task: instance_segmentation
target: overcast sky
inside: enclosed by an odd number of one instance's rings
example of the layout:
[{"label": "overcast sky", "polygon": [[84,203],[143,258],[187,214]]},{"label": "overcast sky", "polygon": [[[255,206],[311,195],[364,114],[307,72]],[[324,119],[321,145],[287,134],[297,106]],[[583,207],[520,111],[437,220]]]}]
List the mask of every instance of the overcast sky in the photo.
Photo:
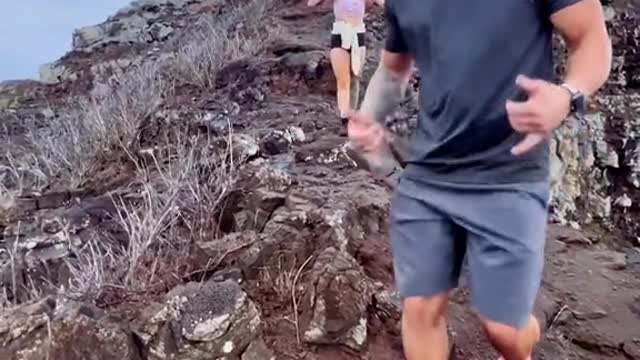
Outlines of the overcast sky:
[{"label": "overcast sky", "polygon": [[0,81],[31,78],[37,78],[39,65],[56,60],[70,49],[73,30],[83,26],[96,24],[105,20],[119,9],[130,3],[132,0],[0,0],[2,7],[0,11]]}]

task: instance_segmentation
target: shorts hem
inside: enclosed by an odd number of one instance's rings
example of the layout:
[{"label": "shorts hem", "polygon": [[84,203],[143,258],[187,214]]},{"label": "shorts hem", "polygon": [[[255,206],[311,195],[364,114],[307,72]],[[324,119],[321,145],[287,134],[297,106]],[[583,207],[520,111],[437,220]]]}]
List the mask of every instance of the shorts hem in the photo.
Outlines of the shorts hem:
[{"label": "shorts hem", "polygon": [[495,311],[488,310],[484,310],[480,307],[476,305],[472,304],[472,307],[477,314],[481,316],[481,318],[504,325],[517,329],[522,329],[527,325],[529,318],[532,314],[532,312],[528,312],[525,314],[509,314],[499,313]]},{"label": "shorts hem", "polygon": [[458,283],[456,282],[453,284],[437,286],[434,286],[430,288],[416,289],[402,289],[398,288],[398,296],[402,299],[417,297],[427,298],[436,296],[444,294],[447,294],[458,287]]},{"label": "shorts hem", "polygon": [[[346,50],[342,45],[342,38],[340,34],[336,34],[332,33],[330,39],[330,43],[329,45],[330,49],[339,48],[340,48],[346,51],[351,52],[352,48],[350,47]],[[361,47],[366,47],[365,37],[365,33],[363,32],[361,33],[357,33],[358,41],[358,45]]]}]

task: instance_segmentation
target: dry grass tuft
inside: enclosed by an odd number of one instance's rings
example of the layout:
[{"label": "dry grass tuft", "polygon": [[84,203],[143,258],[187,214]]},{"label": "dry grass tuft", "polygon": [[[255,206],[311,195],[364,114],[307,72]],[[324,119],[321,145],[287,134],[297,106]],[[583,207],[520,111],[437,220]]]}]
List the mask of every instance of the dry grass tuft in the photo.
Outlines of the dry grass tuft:
[{"label": "dry grass tuft", "polygon": [[14,159],[11,169],[15,176],[21,179],[21,186],[35,190],[39,190],[56,183],[65,188],[79,188],[93,174],[100,158],[115,151],[131,149],[136,143],[142,123],[158,110],[163,100],[171,93],[172,87],[161,75],[161,65],[157,63],[145,63],[131,69],[118,79],[108,88],[98,88],[89,98],[76,101],[65,114],[51,119],[47,127],[32,127],[27,134],[27,145],[16,152],[17,156],[6,155]]},{"label": "dry grass tuft", "polygon": [[[96,232],[79,248],[70,249],[73,256],[64,259],[70,277],[66,284],[51,284],[51,290],[70,297],[96,302],[109,289],[117,289],[120,293],[166,290],[168,276],[179,283],[192,269],[186,268],[195,241],[219,237],[222,204],[234,184],[236,168],[243,159],[233,159],[231,128],[227,139],[213,139],[203,135],[192,136],[182,129],[170,128],[171,138],[160,139],[158,149],[142,151],[138,148],[142,128],[150,124],[158,125],[154,118],[165,102],[173,94],[175,82],[187,83],[208,89],[214,88],[220,71],[229,63],[255,56],[264,50],[275,33],[268,21],[273,0],[251,0],[241,6],[236,6],[221,16],[204,21],[199,31],[171,57],[158,61],[148,61],[128,69],[124,74],[111,79],[109,84],[97,86],[86,98],[76,100],[65,114],[49,119],[44,126],[33,119],[24,119],[29,126],[26,136],[26,144],[13,147],[0,161],[0,222],[6,209],[14,208],[16,197],[25,192],[58,189],[70,190],[82,188],[103,164],[103,159],[114,159],[125,153],[137,169],[135,179],[127,191],[114,193],[112,198],[117,208],[113,221],[121,233],[107,234]],[[0,295],[0,307],[14,305],[16,282],[13,278],[13,286],[4,286]],[[289,297],[296,270],[292,268],[284,278],[277,280],[281,295]],[[4,258],[13,263],[20,253],[0,247],[0,261]],[[34,290],[31,296],[34,300],[41,295]]]},{"label": "dry grass tuft", "polygon": [[178,283],[190,269],[186,268],[195,241],[201,236],[207,236],[216,232],[210,226],[221,206],[221,202],[232,187],[235,176],[235,165],[229,156],[212,157],[207,151],[214,141],[203,136],[188,137],[178,132],[173,142],[160,151],[148,152],[149,161],[139,166],[135,182],[130,186],[136,192],[112,197],[118,209],[115,220],[124,233],[125,243],[123,247],[108,246],[88,244],[69,266],[72,271],[72,294],[96,300],[106,287],[117,288],[121,293],[147,291],[164,287],[168,276]]},{"label": "dry grass tuft", "polygon": [[202,20],[190,41],[179,48],[173,62],[173,70],[178,80],[193,85],[208,89],[214,89],[219,72],[226,64],[236,61],[253,57],[264,51],[270,40],[277,35],[279,30],[268,23],[270,11],[274,2],[270,0],[251,0],[245,5],[233,7],[221,16],[213,16]]}]

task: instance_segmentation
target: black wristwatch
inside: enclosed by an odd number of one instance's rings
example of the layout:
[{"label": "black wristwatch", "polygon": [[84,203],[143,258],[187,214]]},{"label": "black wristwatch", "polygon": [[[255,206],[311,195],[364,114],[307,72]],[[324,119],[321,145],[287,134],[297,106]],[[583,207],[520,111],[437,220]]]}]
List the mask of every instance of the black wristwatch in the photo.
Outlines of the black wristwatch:
[{"label": "black wristwatch", "polygon": [[571,94],[570,106],[570,110],[568,116],[573,115],[580,117],[586,112],[586,98],[582,92],[577,89],[566,83],[562,83],[560,86],[567,90]]}]

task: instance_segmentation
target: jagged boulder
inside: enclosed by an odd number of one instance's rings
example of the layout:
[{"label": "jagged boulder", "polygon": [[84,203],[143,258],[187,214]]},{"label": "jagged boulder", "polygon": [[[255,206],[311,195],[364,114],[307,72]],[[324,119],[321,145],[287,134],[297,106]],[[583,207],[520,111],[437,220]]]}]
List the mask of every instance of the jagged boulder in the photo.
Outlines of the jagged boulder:
[{"label": "jagged boulder", "polygon": [[334,248],[328,248],[319,255],[311,271],[310,278],[311,286],[303,303],[304,332],[303,337],[306,342],[318,344],[335,344],[344,345],[356,350],[362,350],[366,344],[368,317],[367,309],[372,295],[372,288],[357,261],[349,255]]},{"label": "jagged boulder", "polygon": [[130,330],[92,307],[84,304],[52,298],[46,298],[35,303],[21,306],[10,312],[0,315],[0,358],[6,360],[46,360],[50,359],[83,360],[89,359],[104,360],[142,360],[140,350],[137,346]]},{"label": "jagged boulder", "polygon": [[164,303],[151,306],[142,317],[137,331],[145,347],[148,359],[204,360],[224,358],[237,358],[258,335],[261,329],[261,318],[258,308],[235,281],[227,280],[222,282],[210,281],[203,283],[190,283],[177,287],[167,294]]}]

